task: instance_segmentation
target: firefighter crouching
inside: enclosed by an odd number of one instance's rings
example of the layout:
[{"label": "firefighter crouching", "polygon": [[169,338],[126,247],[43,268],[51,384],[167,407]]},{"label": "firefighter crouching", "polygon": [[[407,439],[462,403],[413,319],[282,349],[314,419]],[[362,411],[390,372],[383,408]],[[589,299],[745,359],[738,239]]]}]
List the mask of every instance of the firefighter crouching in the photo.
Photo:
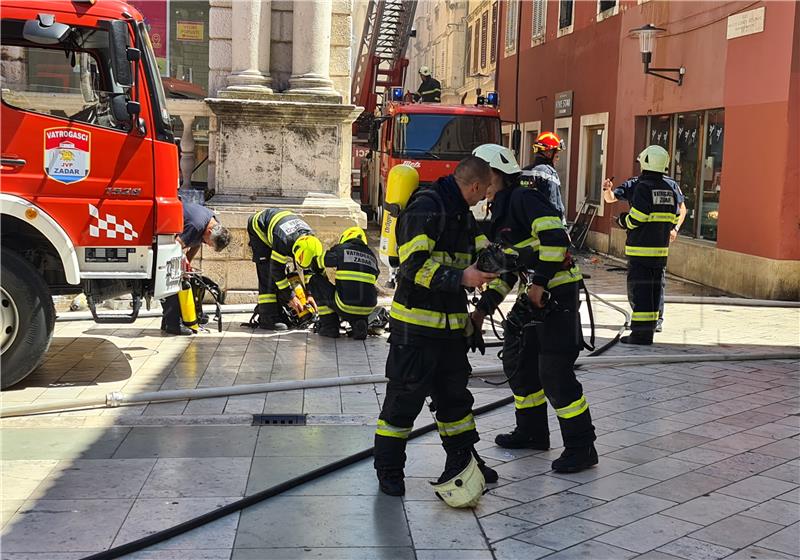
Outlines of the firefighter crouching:
[{"label": "firefighter crouching", "polygon": [[[323,252],[322,244],[313,234],[311,227],[301,218],[289,211],[276,208],[259,211],[249,218],[247,229],[258,278],[258,304],[256,310],[258,328],[270,330],[285,330],[289,327],[283,322],[280,305],[286,305],[298,313],[303,312],[303,305],[291,288],[287,276],[287,265],[294,261],[298,268],[309,268],[316,259],[321,259]],[[310,295],[307,302],[316,310],[316,303]]]},{"label": "firefighter crouching", "polygon": [[472,412],[473,397],[467,387],[470,365],[467,358],[468,342],[466,329],[468,322],[466,290],[493,280],[498,275],[481,271],[474,265],[478,251],[488,243],[480,232],[469,208],[483,199],[492,179],[491,169],[484,160],[470,156],[460,162],[453,175],[441,178],[430,188],[417,190],[399,217],[396,233],[399,257],[398,283],[390,313],[390,348],[386,366],[387,390],[375,436],[374,462],[381,492],[399,497],[405,493],[404,476],[407,438],[427,396],[431,396],[441,440],[447,455],[444,471],[435,490],[451,506],[468,506],[477,501],[486,481],[497,482],[497,473],[483,464],[473,447],[479,440]]},{"label": "firefighter crouching", "polygon": [[[557,414],[565,447],[564,452],[551,466],[557,472],[577,472],[597,464],[598,458],[593,443],[596,438],[587,402],[574,371],[574,364],[583,346],[579,309],[579,286],[583,276],[568,252],[570,241],[563,224],[561,214],[539,190],[519,186],[517,179],[520,171],[512,152],[505,147],[490,144],[478,147],[473,154],[487,158],[498,175],[489,195],[492,205],[491,238],[517,254],[517,268],[532,271],[531,283],[523,288],[505,323],[502,362],[515,399],[516,427],[511,433],[498,435],[495,441],[500,447],[548,450],[550,445],[546,402],[550,402]],[[484,292],[472,319],[478,329],[486,316],[493,312],[511,290],[518,279],[515,273],[505,273]]]},{"label": "firefighter crouching", "polygon": [[[344,320],[349,322],[352,329],[352,335],[355,340],[365,340],[368,333],[368,318],[377,304],[377,291],[376,284],[379,272],[377,259],[367,244],[366,234],[362,228],[355,226],[344,231],[337,244],[326,251],[322,260],[322,266],[312,266],[312,275],[309,281],[309,288],[315,296],[318,306],[319,321],[317,327],[317,333],[324,337],[338,338],[340,330],[340,322]],[[324,272],[324,268],[335,268],[335,285],[330,282]]]},{"label": "firefighter crouching", "polygon": [[618,216],[618,225],[627,230],[625,253],[629,260],[627,283],[633,310],[631,321],[631,334],[620,339],[622,343],[651,346],[658,319],[662,287],[662,278],[667,261],[671,231],[679,221],[679,202],[674,188],[664,179],[669,163],[669,155],[662,146],[652,145],[644,149],[638,157],[642,172],[633,188],[630,211]]}]

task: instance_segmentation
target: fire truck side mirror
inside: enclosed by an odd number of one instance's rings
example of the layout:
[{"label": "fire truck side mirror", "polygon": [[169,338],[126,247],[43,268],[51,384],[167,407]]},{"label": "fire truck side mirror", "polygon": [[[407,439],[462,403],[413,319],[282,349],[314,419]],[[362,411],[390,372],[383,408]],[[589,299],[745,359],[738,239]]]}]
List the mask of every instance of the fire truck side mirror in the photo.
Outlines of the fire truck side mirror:
[{"label": "fire truck side mirror", "polygon": [[110,22],[109,43],[112,59],[114,78],[117,83],[123,87],[132,87],[134,84],[131,64],[134,58],[138,61],[138,49],[129,49],[129,27],[126,21],[120,20],[115,20]]}]

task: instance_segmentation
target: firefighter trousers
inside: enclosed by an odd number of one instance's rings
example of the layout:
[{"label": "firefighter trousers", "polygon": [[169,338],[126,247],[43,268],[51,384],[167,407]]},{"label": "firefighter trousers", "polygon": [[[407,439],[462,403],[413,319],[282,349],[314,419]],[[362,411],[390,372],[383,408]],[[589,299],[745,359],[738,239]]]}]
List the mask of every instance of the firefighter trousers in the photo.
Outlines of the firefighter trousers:
[{"label": "firefighter trousers", "polygon": [[182,322],[179,299],[177,294],[173,294],[164,299],[161,300],[162,310],[162,316],[161,329],[163,330],[178,331],[182,325]]},{"label": "firefighter trousers", "polygon": [[434,345],[428,341],[424,344],[391,344],[386,366],[387,391],[379,418],[375,438],[374,464],[376,469],[402,470],[406,459],[406,444],[413,425],[425,402],[426,397],[430,396],[436,415],[436,421],[444,449],[450,455],[472,447],[479,439],[472,411],[473,397],[467,387],[470,366],[467,356],[466,340],[437,340]]},{"label": "firefighter trousers", "polygon": [[[370,314],[358,315],[344,311],[336,301],[336,286],[323,274],[314,274],[309,281],[309,288],[318,306],[318,313],[321,323],[326,323],[334,324],[338,327],[340,320],[348,321],[351,324],[356,321],[366,321]],[[368,307],[365,303],[362,307]]]},{"label": "firefighter trousers", "polygon": [[255,264],[258,281],[258,304],[256,309],[258,324],[270,328],[274,323],[282,321],[280,307],[277,296],[278,289],[272,276],[270,262],[272,253],[272,249],[263,242],[253,229],[249,221],[247,229],[250,247],[253,255],[252,259]]},{"label": "firefighter trousers", "polygon": [[631,261],[628,266],[627,283],[629,301],[633,311],[631,321],[631,330],[638,333],[649,334],[654,332],[660,313],[663,313],[663,289],[665,278],[664,266],[650,267],[636,261]]},{"label": "firefighter trousers", "polygon": [[506,319],[502,357],[503,367],[514,395],[517,426],[520,431],[543,443],[549,443],[549,432],[546,402],[550,402],[557,414],[565,447],[586,447],[596,439],[587,402],[575,374],[574,365],[583,344],[580,320],[578,283],[553,288],[552,295],[558,306],[542,316],[532,314],[527,306],[517,302]]}]

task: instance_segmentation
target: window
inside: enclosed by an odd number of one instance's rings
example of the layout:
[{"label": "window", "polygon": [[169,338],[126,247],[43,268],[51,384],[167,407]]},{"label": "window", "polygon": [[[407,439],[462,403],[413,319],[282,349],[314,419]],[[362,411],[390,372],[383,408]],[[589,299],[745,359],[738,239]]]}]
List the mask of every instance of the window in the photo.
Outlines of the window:
[{"label": "window", "polygon": [[706,112],[706,125],[704,154],[700,185],[702,192],[698,200],[698,214],[700,218],[700,227],[699,236],[705,239],[717,241],[717,225],[719,216],[718,212],[722,179],[722,161],[724,133],[724,109]]},{"label": "window", "polygon": [[668,116],[662,116],[652,117],[650,123],[650,128],[648,144],[652,145],[654,144],[664,147],[667,151],[671,151],[671,126],[672,116],[666,115]]},{"label": "window", "polygon": [[510,0],[506,3],[507,9],[505,24],[505,55],[508,56],[516,52],[517,40],[518,18],[520,5],[518,0]]},{"label": "window", "polygon": [[532,164],[534,152],[533,149],[533,144],[540,133],[541,121],[536,121],[522,124],[522,145],[520,151],[521,164],[523,167]]},{"label": "window", "polygon": [[559,23],[558,36],[571,33],[573,29],[574,15],[574,0],[559,0]]},{"label": "window", "polygon": [[572,117],[563,117],[565,118],[555,119],[555,132],[562,141],[564,145],[564,149],[559,152],[554,163],[554,166],[558,173],[560,179],[562,200],[567,213],[569,213],[569,180],[570,158],[570,138],[572,122]]},{"label": "window", "polygon": [[489,16],[488,11],[484,11],[481,18],[481,33],[480,56],[480,65],[481,69],[486,68],[487,58],[488,29],[488,18]]},{"label": "window", "polygon": [[540,44],[544,42],[545,38],[546,10],[547,0],[533,0],[532,5],[532,33],[531,35],[532,45]]},{"label": "window", "polygon": [[472,76],[479,72],[478,68],[479,56],[480,34],[480,25],[476,22],[474,30],[474,48],[472,66]]},{"label": "window", "polygon": [[619,10],[619,4],[617,0],[598,0],[597,7],[597,15],[596,19],[598,22],[602,21],[607,18],[611,17],[618,14]]},{"label": "window", "polygon": [[617,0],[599,0],[599,12],[605,12],[611,10],[615,8],[617,4]]},{"label": "window", "polygon": [[474,149],[483,143],[497,143],[501,140],[500,119],[489,117],[475,117],[434,114],[402,114],[395,118],[396,125],[393,146],[394,156],[399,157],[408,157],[421,160],[432,159],[459,160],[471,154]]},{"label": "window", "polygon": [[467,30],[466,39],[466,66],[465,71],[466,77],[472,76],[472,70],[471,66],[473,42],[472,31],[472,26],[468,26]]},{"label": "window", "polygon": [[601,205],[599,215],[603,215],[603,207],[601,201],[601,186],[605,171],[605,155],[609,114],[607,112],[580,116],[580,130],[578,136],[579,143],[578,178],[577,199],[573,208],[577,208],[587,199],[595,204]]},{"label": "window", "polygon": [[492,7],[491,37],[490,56],[490,61],[493,65],[496,61],[497,55],[497,35],[498,17],[498,13],[499,7],[497,2],[495,2]]}]

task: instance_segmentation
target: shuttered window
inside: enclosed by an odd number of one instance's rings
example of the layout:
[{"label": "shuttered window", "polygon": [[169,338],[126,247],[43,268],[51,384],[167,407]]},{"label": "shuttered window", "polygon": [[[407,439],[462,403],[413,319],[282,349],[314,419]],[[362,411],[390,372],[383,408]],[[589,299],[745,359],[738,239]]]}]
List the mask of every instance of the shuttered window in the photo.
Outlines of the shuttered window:
[{"label": "shuttered window", "polygon": [[473,75],[478,72],[478,66],[480,50],[480,25],[476,22],[474,30],[474,44],[475,46],[473,51],[472,70]]},{"label": "shuttered window", "polygon": [[486,67],[487,59],[488,33],[488,11],[484,11],[482,15],[481,20],[481,33],[480,56],[480,64],[482,70]]},{"label": "shuttered window", "polygon": [[493,65],[496,61],[497,55],[497,42],[498,12],[499,8],[497,2],[495,2],[492,7],[491,37],[490,52],[490,60]]},{"label": "shuttered window", "polygon": [[532,44],[538,44],[544,42],[545,38],[546,0],[533,0],[532,5]]},{"label": "shuttered window", "polygon": [[467,30],[466,39],[466,75],[469,76],[472,74],[471,62],[472,58],[473,40],[473,30],[472,26],[468,26]]},{"label": "shuttered window", "polygon": [[519,12],[519,0],[509,0],[506,5],[507,7],[507,12],[505,20],[505,53],[508,55],[516,51],[517,37],[517,20]]}]

